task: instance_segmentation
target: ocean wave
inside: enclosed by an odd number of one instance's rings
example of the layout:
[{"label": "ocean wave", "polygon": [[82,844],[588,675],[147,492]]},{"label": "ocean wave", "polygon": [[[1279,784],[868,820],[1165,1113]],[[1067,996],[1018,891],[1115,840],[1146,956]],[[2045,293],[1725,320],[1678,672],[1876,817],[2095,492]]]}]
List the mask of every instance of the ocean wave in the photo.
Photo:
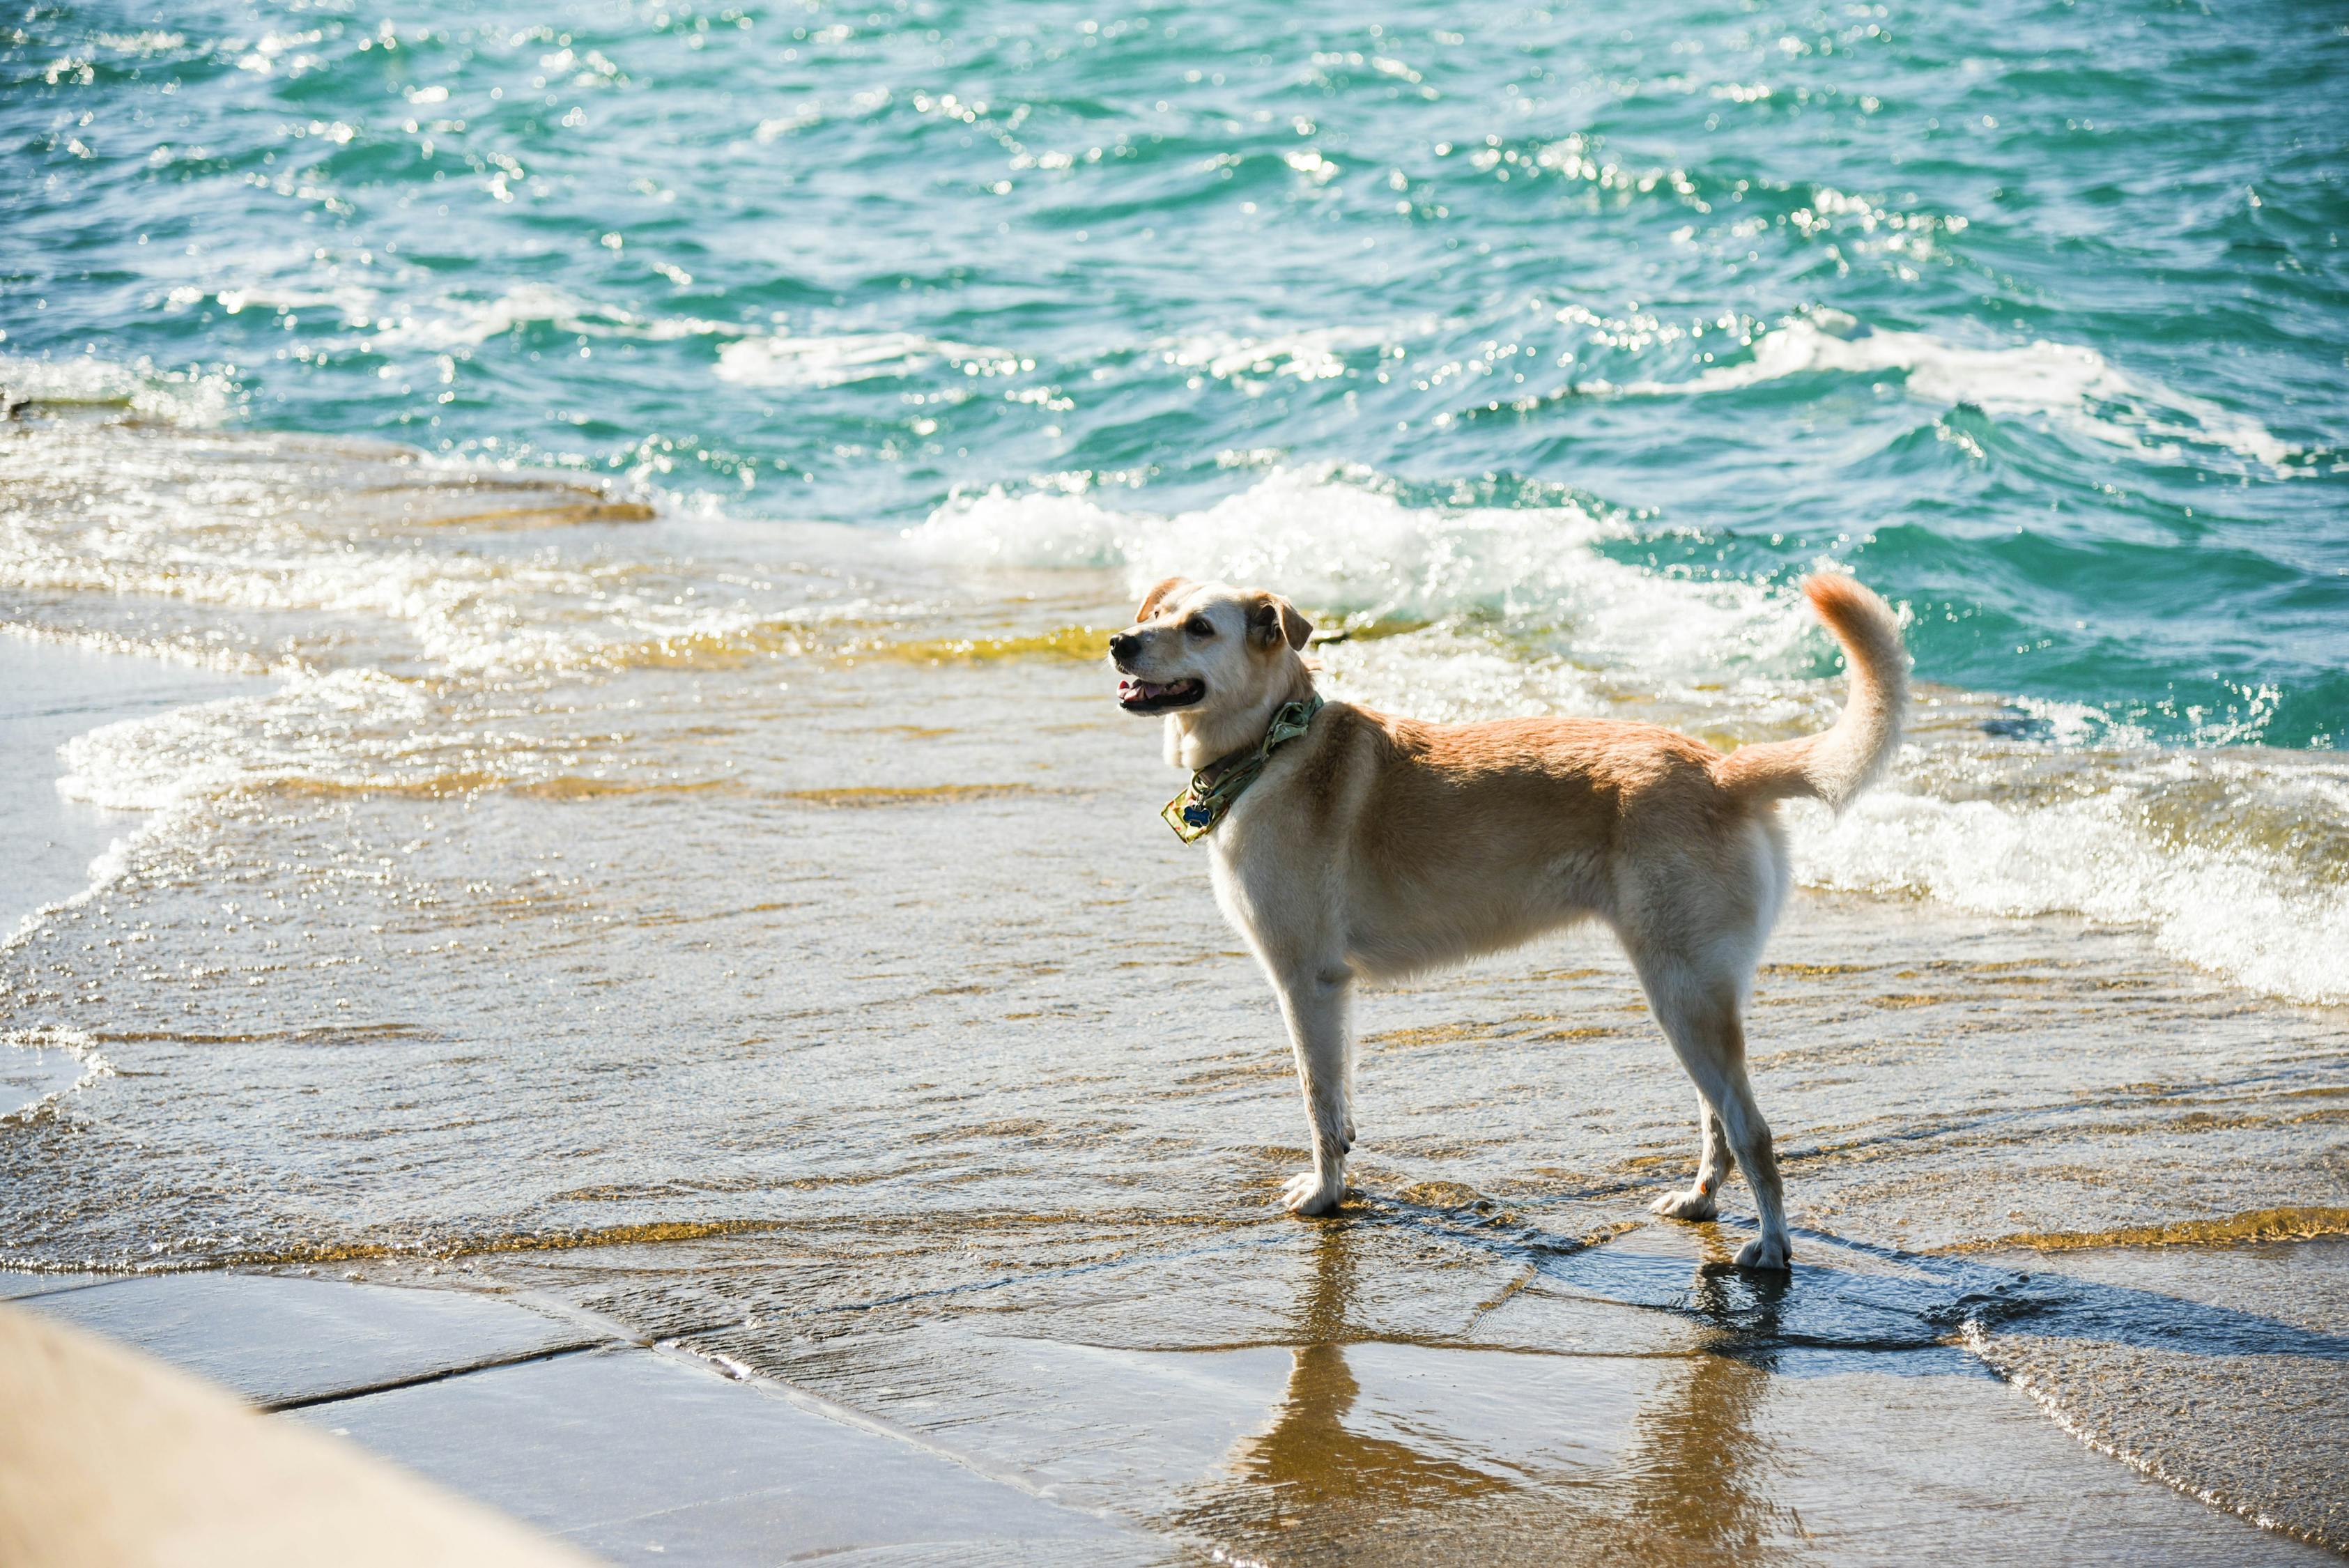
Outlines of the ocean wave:
[{"label": "ocean wave", "polygon": [[1920,332],[1872,328],[1840,312],[1819,311],[1761,336],[1744,363],[1710,368],[1688,381],[1631,381],[1619,389],[1627,396],[1676,396],[1735,390],[1811,372],[1900,373],[1910,394],[1928,400],[1972,405],[1992,414],[2037,414],[2058,418],[2103,441],[2145,454],[2175,458],[2180,442],[2224,447],[2283,474],[2304,472],[2292,464],[2296,452],[2252,419],[2120,369],[2092,348],[2040,340],[2019,347],[1971,348]]},{"label": "ocean wave", "polygon": [[[267,285],[219,288],[209,295],[226,315],[235,316],[252,310],[290,314],[311,309],[331,309],[339,314],[346,325],[365,327],[379,297],[375,290],[357,285],[340,284],[325,288]],[[208,296],[206,291],[191,285],[172,289],[165,297],[166,306],[174,309],[190,306]]]},{"label": "ocean wave", "polygon": [[[2013,917],[2074,912],[2100,922],[2147,927],[2165,951],[2253,990],[2303,1002],[2349,1002],[2349,888],[2318,878],[2313,867],[2289,856],[2244,846],[2178,840],[2148,820],[2148,791],[2142,781],[2124,777],[2072,799],[2043,804],[1946,799],[1896,785],[1865,797],[1839,820],[1803,806],[1794,812],[1800,873],[1808,886],[1864,891],[1920,894],[1982,914]],[[2239,781],[2239,787],[2293,786],[2295,768],[2271,779]],[[2165,770],[2193,766],[2197,759],[2180,756],[2158,764]]]},{"label": "ocean wave", "polygon": [[65,798],[111,810],[150,813],[149,820],[90,868],[100,889],[136,864],[140,846],[171,836],[207,803],[256,791],[288,796],[372,794],[442,798],[505,790],[558,799],[668,792],[691,793],[725,786],[723,777],[683,776],[672,767],[646,767],[625,738],[565,731],[554,714],[495,703],[476,693],[357,669],[292,675],[269,692],[191,705],[103,725],[71,739],[60,749],[66,770],[55,785]]},{"label": "ocean wave", "polygon": [[[370,670],[292,677],[278,691],[195,704],[101,726],[71,739],[60,749],[67,768],[56,787],[67,798],[108,809],[160,812],[254,784],[286,778],[386,776],[374,747],[359,744],[367,734],[393,738],[426,723],[434,706],[423,688]],[[421,750],[424,737],[414,735],[408,743]]]},{"label": "ocean wave", "polygon": [[1724,662],[1785,668],[1806,634],[1806,613],[1786,597],[1751,584],[1670,578],[1609,558],[1595,546],[1630,536],[1627,525],[1572,502],[1533,507],[1410,505],[1377,480],[1330,467],[1276,467],[1244,491],[1202,509],[1170,515],[1114,510],[1081,493],[993,490],[945,506],[905,536],[924,556],[964,566],[1122,568],[1134,594],[1169,575],[1271,587],[1309,607],[1363,623],[1480,618],[1502,631],[1557,633],[1575,659],[1655,676],[1705,671],[1717,678]]},{"label": "ocean wave", "polygon": [[37,591],[143,597],[259,616],[316,611],[343,623],[320,638],[347,637],[354,616],[407,631],[420,656],[447,670],[499,676],[624,663],[624,650],[668,639],[737,629],[724,612],[695,613],[628,590],[626,568],[489,560],[451,551],[358,551],[305,537],[208,542],[158,529],[140,554],[97,555],[38,541],[0,539],[0,584]]},{"label": "ocean wave", "polygon": [[335,626],[319,628],[315,655],[349,639],[357,617],[408,636],[416,654],[444,674],[499,680],[608,671],[638,667],[719,667],[765,655],[809,652],[823,616],[793,607],[677,603],[674,580],[657,566],[605,563],[502,562],[451,552],[343,552],[305,540],[303,546],[201,556],[191,551],[171,561],[105,561],[57,554],[31,562],[0,546],[0,583],[45,590],[153,597],[215,609],[269,616],[311,611],[335,618]]}]

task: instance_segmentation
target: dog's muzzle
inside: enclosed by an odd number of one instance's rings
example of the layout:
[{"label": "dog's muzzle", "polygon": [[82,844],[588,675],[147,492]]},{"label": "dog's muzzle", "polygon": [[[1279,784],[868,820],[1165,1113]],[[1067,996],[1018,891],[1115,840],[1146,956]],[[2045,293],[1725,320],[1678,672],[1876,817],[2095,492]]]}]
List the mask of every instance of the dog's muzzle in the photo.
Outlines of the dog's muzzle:
[{"label": "dog's muzzle", "polygon": [[1118,701],[1127,711],[1148,714],[1195,704],[1205,697],[1205,682],[1195,678],[1185,678],[1167,682],[1155,682],[1142,679],[1130,669],[1131,660],[1142,652],[1145,640],[1141,634],[1128,631],[1112,634],[1109,639],[1109,650],[1121,676]]}]

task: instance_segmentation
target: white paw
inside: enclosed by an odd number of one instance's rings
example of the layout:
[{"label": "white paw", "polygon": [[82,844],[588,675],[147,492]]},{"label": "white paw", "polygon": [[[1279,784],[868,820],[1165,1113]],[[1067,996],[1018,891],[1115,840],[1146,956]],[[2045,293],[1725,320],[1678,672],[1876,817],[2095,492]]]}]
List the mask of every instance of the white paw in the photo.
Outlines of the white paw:
[{"label": "white paw", "polygon": [[1326,1181],[1319,1172],[1306,1171],[1290,1178],[1284,1186],[1283,1201],[1288,1210],[1301,1216],[1317,1216],[1332,1212],[1339,1207],[1343,1196],[1342,1178]]},{"label": "white paw", "polygon": [[1785,1272],[1789,1266],[1791,1249],[1785,1236],[1764,1233],[1745,1244],[1738,1253],[1735,1261],[1738,1267]]},{"label": "white paw", "polygon": [[1668,1193],[1652,1200],[1649,1207],[1652,1212],[1664,1217],[1685,1220],[1707,1220],[1716,1217],[1718,1210],[1715,1197],[1698,1187],[1685,1190]]}]

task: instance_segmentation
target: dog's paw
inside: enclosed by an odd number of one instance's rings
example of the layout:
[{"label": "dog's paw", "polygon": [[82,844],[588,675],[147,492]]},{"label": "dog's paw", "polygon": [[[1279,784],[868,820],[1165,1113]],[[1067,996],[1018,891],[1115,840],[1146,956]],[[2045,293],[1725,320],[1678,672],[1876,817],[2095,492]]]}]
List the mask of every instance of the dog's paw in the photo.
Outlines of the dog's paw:
[{"label": "dog's paw", "polygon": [[1284,1186],[1283,1201],[1288,1210],[1300,1216],[1318,1216],[1335,1212],[1343,1198],[1343,1179],[1325,1183],[1321,1175],[1315,1171],[1304,1171],[1289,1179]]},{"label": "dog's paw", "polygon": [[1746,1243],[1738,1253],[1735,1261],[1737,1267],[1769,1272],[1787,1272],[1790,1263],[1791,1249],[1785,1237],[1765,1233]]},{"label": "dog's paw", "polygon": [[1668,1218],[1692,1221],[1713,1220],[1719,1210],[1715,1197],[1700,1187],[1669,1193],[1653,1199],[1649,1207],[1653,1213]]}]

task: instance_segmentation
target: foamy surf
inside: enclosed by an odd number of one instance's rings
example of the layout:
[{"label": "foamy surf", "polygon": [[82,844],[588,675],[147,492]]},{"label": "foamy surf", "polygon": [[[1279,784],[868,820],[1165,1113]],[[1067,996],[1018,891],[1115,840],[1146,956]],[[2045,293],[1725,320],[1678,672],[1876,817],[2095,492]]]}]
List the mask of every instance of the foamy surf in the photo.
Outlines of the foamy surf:
[{"label": "foamy surf", "polygon": [[293,677],[277,691],[177,708],[154,715],[106,724],[71,739],[61,750],[65,769],[56,786],[68,799],[112,810],[161,812],[256,784],[297,780],[335,782],[352,787],[396,784],[401,755],[417,760],[433,750],[427,726],[435,706],[423,687],[372,670],[355,670]]},{"label": "foamy surf", "polygon": [[[81,596],[124,617],[114,644],[140,651],[173,646],[189,657],[297,669],[363,656],[418,659],[438,670],[473,678],[540,679],[793,648],[807,607],[798,595],[703,581],[692,563],[593,548],[481,548],[481,530],[542,538],[578,525],[646,521],[657,512],[634,491],[544,470],[497,469],[433,458],[387,444],[268,436],[229,438],[177,428],[56,421],[0,449],[0,591]],[[189,618],[297,620],[303,630],[264,649],[213,635],[159,638],[148,607],[164,604]],[[68,385],[125,386],[127,372],[94,364]],[[233,461],[234,481],[191,486],[184,473]],[[355,498],[331,521],[309,499],[322,489]],[[56,634],[106,643],[107,628],[74,625]]]},{"label": "foamy surf", "polygon": [[1896,784],[1864,798],[1839,821],[1806,807],[1793,811],[1800,874],[1809,886],[1878,893],[1919,894],[1975,912],[2013,918],[2073,912],[2104,923],[2148,927],[2165,951],[2272,997],[2313,1003],[2349,1002],[2349,888],[2319,880],[2317,868],[2257,851],[2169,842],[2147,828],[2145,793],[2128,783],[2116,783],[2077,799],[2051,805],[2011,805],[1982,799],[1951,801]]}]

